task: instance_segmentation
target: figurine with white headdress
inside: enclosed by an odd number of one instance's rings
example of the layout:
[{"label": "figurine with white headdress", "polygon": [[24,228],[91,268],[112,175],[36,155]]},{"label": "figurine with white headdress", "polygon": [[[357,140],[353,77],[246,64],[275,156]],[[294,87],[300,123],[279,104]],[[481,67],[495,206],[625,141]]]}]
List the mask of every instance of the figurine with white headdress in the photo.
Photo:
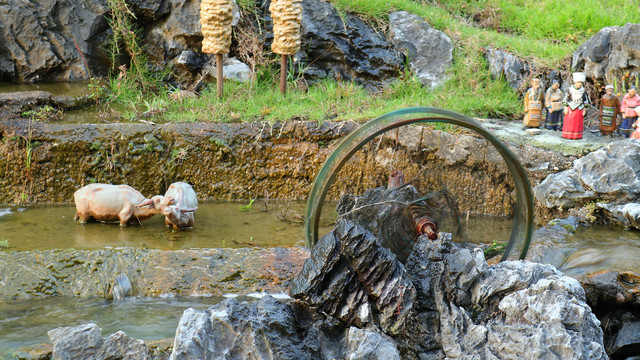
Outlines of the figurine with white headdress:
[{"label": "figurine with white headdress", "polygon": [[584,117],[586,112],[586,108],[590,105],[590,101],[584,87],[586,77],[585,73],[577,72],[572,74],[574,83],[570,88],[563,101],[564,106],[564,112],[565,116],[562,128],[562,137],[569,139],[582,139],[584,128]]},{"label": "figurine with white headdress", "polygon": [[606,93],[601,97],[599,108],[599,129],[602,136],[611,136],[616,129],[617,123],[617,119],[619,114],[620,102],[617,96],[613,92],[615,87],[611,85],[605,86]]},{"label": "figurine with white headdress", "polygon": [[628,91],[628,92],[623,98],[620,109],[622,113],[622,117],[623,119],[619,129],[620,134],[625,137],[629,138],[633,130],[632,126],[638,118],[638,113],[637,108],[640,107],[640,97],[637,93],[637,89],[633,86],[631,86]]}]

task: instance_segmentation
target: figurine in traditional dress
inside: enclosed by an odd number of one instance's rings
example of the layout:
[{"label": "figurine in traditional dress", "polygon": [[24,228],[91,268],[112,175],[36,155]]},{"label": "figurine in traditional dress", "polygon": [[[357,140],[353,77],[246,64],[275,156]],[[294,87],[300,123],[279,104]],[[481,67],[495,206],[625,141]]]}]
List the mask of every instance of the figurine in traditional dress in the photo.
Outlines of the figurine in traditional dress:
[{"label": "figurine in traditional dress", "polygon": [[633,130],[632,126],[638,118],[638,114],[635,108],[640,106],[640,97],[637,93],[637,89],[633,86],[628,90],[628,92],[623,98],[620,108],[622,115],[623,120],[619,128],[619,132],[623,137],[629,138]]},{"label": "figurine in traditional dress", "polygon": [[545,125],[547,129],[556,131],[562,129],[562,120],[563,102],[564,94],[560,87],[558,80],[554,80],[552,86],[546,91],[545,100],[544,102],[547,110]]},{"label": "figurine in traditional dress", "polygon": [[590,105],[590,101],[584,87],[586,76],[584,73],[579,72],[573,74],[574,85],[570,87],[569,91],[565,96],[563,102],[564,106],[564,112],[565,116],[562,128],[562,137],[569,139],[582,139],[584,128],[584,117],[586,112],[586,108]]},{"label": "figurine in traditional dress", "polygon": [[536,128],[541,125],[543,104],[544,100],[544,90],[541,88],[540,79],[534,78],[531,82],[531,88],[526,93],[524,97],[524,106],[525,116],[523,120],[523,125],[532,128]]},{"label": "figurine in traditional dress", "polygon": [[[637,118],[637,119],[633,125],[632,125],[635,129],[631,135],[631,138],[634,139],[640,139],[640,118]],[[637,114],[640,114],[640,107],[636,107],[635,110]]]},{"label": "figurine in traditional dress", "polygon": [[617,96],[613,93],[614,87],[608,84],[605,88],[606,92],[601,99],[599,107],[599,129],[602,136],[608,135],[609,137],[616,130],[617,120],[619,114],[620,102]]}]

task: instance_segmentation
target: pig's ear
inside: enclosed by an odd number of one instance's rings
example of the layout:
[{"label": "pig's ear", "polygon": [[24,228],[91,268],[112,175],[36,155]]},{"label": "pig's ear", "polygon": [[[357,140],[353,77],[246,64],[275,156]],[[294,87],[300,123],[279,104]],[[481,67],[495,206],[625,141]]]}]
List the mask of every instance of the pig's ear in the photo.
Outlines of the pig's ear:
[{"label": "pig's ear", "polygon": [[181,209],[181,212],[185,213],[189,212],[193,212],[197,211],[198,208],[196,207],[197,208],[189,209]]},{"label": "pig's ear", "polygon": [[151,199],[145,199],[139,203],[135,205],[135,207],[152,206],[153,206],[153,200]]},{"label": "pig's ear", "polygon": [[168,202],[168,205],[174,205],[175,203],[175,198],[171,196],[167,196],[166,198]]}]

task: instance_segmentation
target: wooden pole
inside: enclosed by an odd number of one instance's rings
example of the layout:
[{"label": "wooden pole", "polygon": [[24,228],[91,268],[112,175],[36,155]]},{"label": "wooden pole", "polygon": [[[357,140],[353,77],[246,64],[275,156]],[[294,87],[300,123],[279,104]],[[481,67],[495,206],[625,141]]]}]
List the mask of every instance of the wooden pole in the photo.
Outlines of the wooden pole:
[{"label": "wooden pole", "polygon": [[288,55],[281,55],[281,63],[280,90],[283,95],[286,94],[286,88],[287,82],[286,84],[287,76],[287,61]]},{"label": "wooden pole", "polygon": [[221,54],[216,54],[217,80],[217,89],[218,97],[221,98],[223,97],[223,55]]}]

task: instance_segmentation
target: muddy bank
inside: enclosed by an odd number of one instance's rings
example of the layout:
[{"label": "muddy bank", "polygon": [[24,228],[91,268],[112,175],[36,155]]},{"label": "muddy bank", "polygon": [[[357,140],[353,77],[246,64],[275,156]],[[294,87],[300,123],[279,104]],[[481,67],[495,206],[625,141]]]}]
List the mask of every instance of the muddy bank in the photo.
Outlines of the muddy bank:
[{"label": "muddy bank", "polygon": [[112,298],[116,277],[123,273],[129,278],[135,296],[158,296],[164,294],[180,296],[197,296],[235,294],[245,294],[264,291],[273,292],[285,292],[291,278],[297,274],[308,252],[301,248],[271,248],[213,249],[168,251],[145,249],[123,248],[125,249],[73,250],[0,251],[0,298],[26,298],[56,296],[88,296]]},{"label": "muddy bank", "polygon": [[[73,202],[73,192],[86,184],[97,182],[132,185],[147,196],[163,193],[169,184],[176,181],[190,182],[202,200],[235,200],[255,198],[273,198],[305,200],[316,173],[337,142],[360,125],[352,122],[318,124],[314,122],[294,121],[283,123],[188,123],[155,125],[142,123],[66,125],[40,122],[13,118],[0,121],[0,203],[50,203]],[[472,135],[446,133],[425,127],[405,127],[397,134],[388,132],[384,139],[374,139],[345,166],[329,196],[336,200],[344,192],[358,193],[370,188],[386,185],[390,172],[399,169],[403,170],[407,181],[413,181],[424,191],[446,189],[454,195],[463,211],[506,216],[512,211],[512,185],[498,152],[485,141]],[[549,174],[569,168],[574,157],[525,145],[511,147],[528,170],[534,185]]]}]

